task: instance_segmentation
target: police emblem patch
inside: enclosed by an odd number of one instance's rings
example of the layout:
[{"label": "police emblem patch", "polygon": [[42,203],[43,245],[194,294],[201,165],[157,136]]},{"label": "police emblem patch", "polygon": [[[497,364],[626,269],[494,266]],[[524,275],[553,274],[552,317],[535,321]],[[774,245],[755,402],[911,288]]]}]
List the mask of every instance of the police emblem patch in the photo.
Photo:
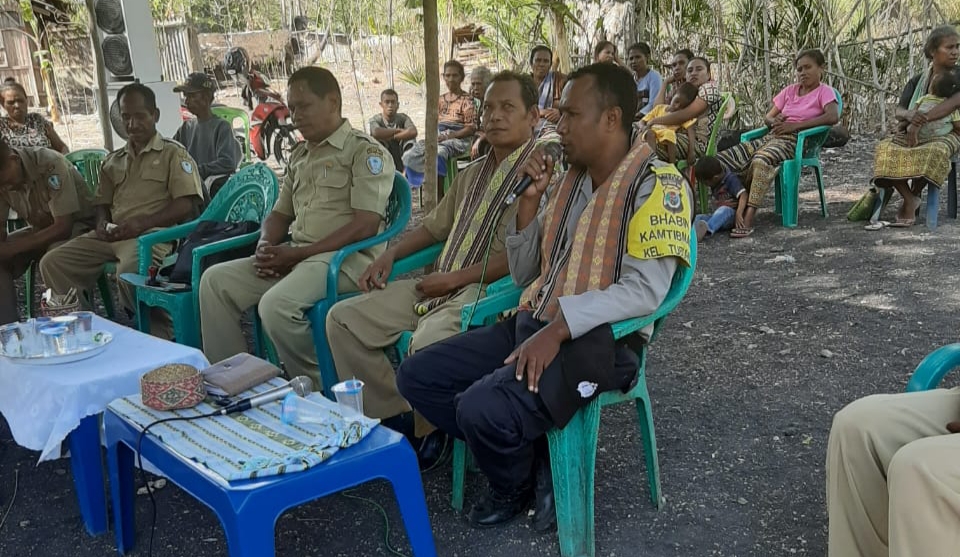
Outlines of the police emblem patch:
[{"label": "police emblem patch", "polygon": [[368,168],[373,175],[378,175],[382,173],[383,169],[383,160],[381,156],[377,155],[378,156],[368,156],[366,162]]},{"label": "police emblem patch", "polygon": [[55,190],[59,190],[61,186],[60,179],[58,175],[50,175],[48,178],[48,183],[51,189]]},{"label": "police emblem patch", "polygon": [[678,213],[682,211],[683,207],[682,198],[679,187],[672,187],[672,185],[665,184],[663,198],[663,204],[664,208],[673,213]]},{"label": "police emblem patch", "polygon": [[181,161],[181,166],[185,173],[190,174],[194,173],[193,172],[193,166],[191,162],[189,161],[183,160],[185,161]]}]

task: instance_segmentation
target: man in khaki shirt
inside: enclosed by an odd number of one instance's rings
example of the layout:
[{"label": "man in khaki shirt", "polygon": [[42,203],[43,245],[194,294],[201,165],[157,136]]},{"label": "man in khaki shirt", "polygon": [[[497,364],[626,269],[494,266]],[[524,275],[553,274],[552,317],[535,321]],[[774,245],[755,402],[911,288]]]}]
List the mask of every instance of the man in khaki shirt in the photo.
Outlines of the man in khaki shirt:
[{"label": "man in khaki shirt", "polygon": [[[502,72],[493,79],[485,94],[483,128],[494,148],[488,156],[477,161],[458,174],[449,192],[422,222],[376,260],[362,275],[359,286],[366,294],[335,304],[326,318],[327,336],[340,379],[355,377],[364,381],[364,407],[366,415],[383,419],[388,426],[404,433],[413,441],[434,429],[427,422],[418,420],[415,431],[410,407],[397,390],[395,373],[384,351],[395,344],[404,331],[413,331],[409,349],[413,352],[461,332],[461,307],[475,301],[485,286],[509,274],[504,242],[507,226],[515,216],[515,206],[503,204],[516,182],[516,173],[533,149],[532,130],[538,121],[537,92],[531,78],[512,72]],[[419,279],[401,280],[387,283],[394,261],[438,242],[445,243],[436,271]]]},{"label": "man in khaki shirt", "polygon": [[[306,66],[293,74],[288,81],[288,102],[295,125],[306,141],[293,150],[276,205],[263,223],[255,257],[215,265],[203,274],[199,293],[203,350],[212,363],[248,350],[239,322],[242,312],[257,305],[265,330],[274,343],[289,377],[309,376],[319,390],[321,382],[307,311],[325,295],[328,263],[338,249],[379,233],[395,177],[392,158],[374,138],[354,129],[341,115],[341,94],[338,82],[327,69]],[[363,271],[385,249],[382,245],[350,255],[343,263],[337,286],[341,292],[355,290]]]},{"label": "man in khaki shirt", "polygon": [[18,306],[14,280],[25,272],[32,262],[40,259],[47,249],[93,228],[95,220],[89,192],[81,174],[58,152],[45,148],[11,148],[0,138],[0,218],[5,218],[12,208],[29,226],[7,236],[5,226],[0,227],[0,324],[16,321],[18,317]]},{"label": "man in khaki shirt", "polygon": [[[40,269],[46,283],[55,293],[62,294],[74,287],[85,291],[93,286],[105,263],[117,262],[117,274],[138,272],[138,237],[143,233],[181,223],[196,216],[202,199],[202,190],[195,163],[183,147],[176,142],[164,139],[156,130],[159,113],[153,91],[142,84],[134,83],[121,89],[117,97],[128,138],[128,145],[109,154],[101,166],[99,190],[93,202],[97,212],[96,228],[47,253],[40,262]],[[135,308],[135,295],[130,285],[119,281],[120,302],[131,314]],[[165,319],[154,320],[153,332],[159,336],[169,336],[169,322]],[[165,244],[154,247],[154,263],[158,263],[171,249]]]}]

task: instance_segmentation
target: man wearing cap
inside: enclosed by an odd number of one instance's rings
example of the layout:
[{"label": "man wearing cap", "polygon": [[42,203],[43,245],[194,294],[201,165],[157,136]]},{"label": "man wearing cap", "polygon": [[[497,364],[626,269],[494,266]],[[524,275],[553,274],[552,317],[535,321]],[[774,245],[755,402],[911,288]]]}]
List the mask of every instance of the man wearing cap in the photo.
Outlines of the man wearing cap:
[{"label": "man wearing cap", "polygon": [[[338,82],[329,70],[309,65],[294,72],[288,80],[288,101],[294,124],[305,140],[292,151],[276,205],[264,220],[254,256],[212,266],[202,275],[199,297],[203,349],[209,361],[222,360],[248,349],[240,324],[241,314],[256,307],[266,332],[275,345],[288,377],[309,376],[318,389],[322,385],[307,311],[327,295],[327,274],[330,260],[339,249],[377,234],[382,228],[395,175],[393,161],[386,149],[372,137],[354,128],[342,115],[342,97]],[[385,250],[382,244],[347,256],[340,269],[338,290],[355,291],[363,271]]]},{"label": "man wearing cap", "polygon": [[40,259],[47,249],[92,229],[95,223],[94,211],[90,201],[90,193],[80,173],[58,152],[45,148],[11,148],[0,138],[0,215],[6,215],[11,207],[29,226],[7,236],[5,227],[0,227],[0,324],[18,321],[18,306],[14,280],[25,272],[33,262]]},{"label": "man wearing cap", "polygon": [[[138,273],[138,237],[144,233],[178,224],[196,217],[202,200],[202,187],[192,158],[179,143],[163,138],[155,128],[160,116],[153,90],[139,82],[122,87],[117,98],[128,139],[126,146],[110,153],[101,165],[99,187],[93,202],[97,212],[96,228],[50,251],[41,259],[40,269],[47,286],[57,294],[64,294],[72,288],[87,290],[94,285],[106,262],[115,262],[118,277],[123,273]],[[120,302],[131,315],[135,308],[135,296],[131,286],[123,282],[118,282]],[[169,318],[159,310],[152,321],[152,332],[159,336],[169,337]],[[170,244],[160,244],[154,248],[153,263],[158,263],[171,249]]]},{"label": "man wearing cap", "polygon": [[197,118],[184,122],[172,138],[183,145],[197,164],[197,171],[211,200],[219,189],[236,170],[242,159],[242,153],[239,142],[235,138],[231,124],[213,115],[211,108],[214,98],[214,82],[205,73],[190,73],[184,82],[176,86],[173,91],[183,93],[185,107]]}]

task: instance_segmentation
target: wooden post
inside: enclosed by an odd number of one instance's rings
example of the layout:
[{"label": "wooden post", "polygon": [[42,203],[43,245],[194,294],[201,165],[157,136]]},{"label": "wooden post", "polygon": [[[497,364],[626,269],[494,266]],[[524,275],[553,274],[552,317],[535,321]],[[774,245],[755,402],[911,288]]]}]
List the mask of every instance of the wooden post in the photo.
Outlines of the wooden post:
[{"label": "wooden post", "polygon": [[391,89],[395,89],[394,72],[394,64],[393,41],[394,36],[393,29],[393,0],[389,0],[388,5],[388,30],[389,52],[389,62],[388,66],[389,78],[389,85]]},{"label": "wooden post", "polygon": [[108,152],[114,150],[113,135],[109,115],[110,110],[103,57],[98,41],[98,35],[94,0],[85,0],[86,5],[89,16],[89,28],[92,44],[92,52],[94,57],[95,67],[94,75],[97,87],[96,92],[97,96],[98,112],[104,147]]},{"label": "wooden post", "polygon": [[[872,34],[872,25],[870,0],[863,0],[863,5],[868,45],[870,52],[870,59],[873,85],[879,90],[880,86],[878,72],[875,47]],[[886,110],[883,102],[880,102],[880,109],[881,130],[884,131],[887,129],[886,120]]]},{"label": "wooden post", "polygon": [[423,0],[423,15],[425,58],[426,110],[425,133],[425,177],[423,186],[424,198],[424,211],[430,211],[437,205],[439,198],[439,186],[437,178],[438,128],[438,111],[434,108],[439,106],[439,90],[440,86],[439,57],[438,17],[437,0]]}]

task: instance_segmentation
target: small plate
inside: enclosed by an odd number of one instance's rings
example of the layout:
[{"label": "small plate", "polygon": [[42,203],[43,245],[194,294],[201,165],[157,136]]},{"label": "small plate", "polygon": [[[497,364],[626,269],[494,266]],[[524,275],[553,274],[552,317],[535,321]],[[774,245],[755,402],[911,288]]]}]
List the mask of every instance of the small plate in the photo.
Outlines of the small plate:
[{"label": "small plate", "polygon": [[40,355],[27,357],[23,357],[19,356],[15,357],[6,355],[0,349],[0,355],[15,363],[26,365],[44,366],[71,363],[91,358],[103,352],[112,340],[112,333],[105,331],[96,331],[94,334],[94,345],[83,347],[72,353],[53,356],[44,356]]}]

